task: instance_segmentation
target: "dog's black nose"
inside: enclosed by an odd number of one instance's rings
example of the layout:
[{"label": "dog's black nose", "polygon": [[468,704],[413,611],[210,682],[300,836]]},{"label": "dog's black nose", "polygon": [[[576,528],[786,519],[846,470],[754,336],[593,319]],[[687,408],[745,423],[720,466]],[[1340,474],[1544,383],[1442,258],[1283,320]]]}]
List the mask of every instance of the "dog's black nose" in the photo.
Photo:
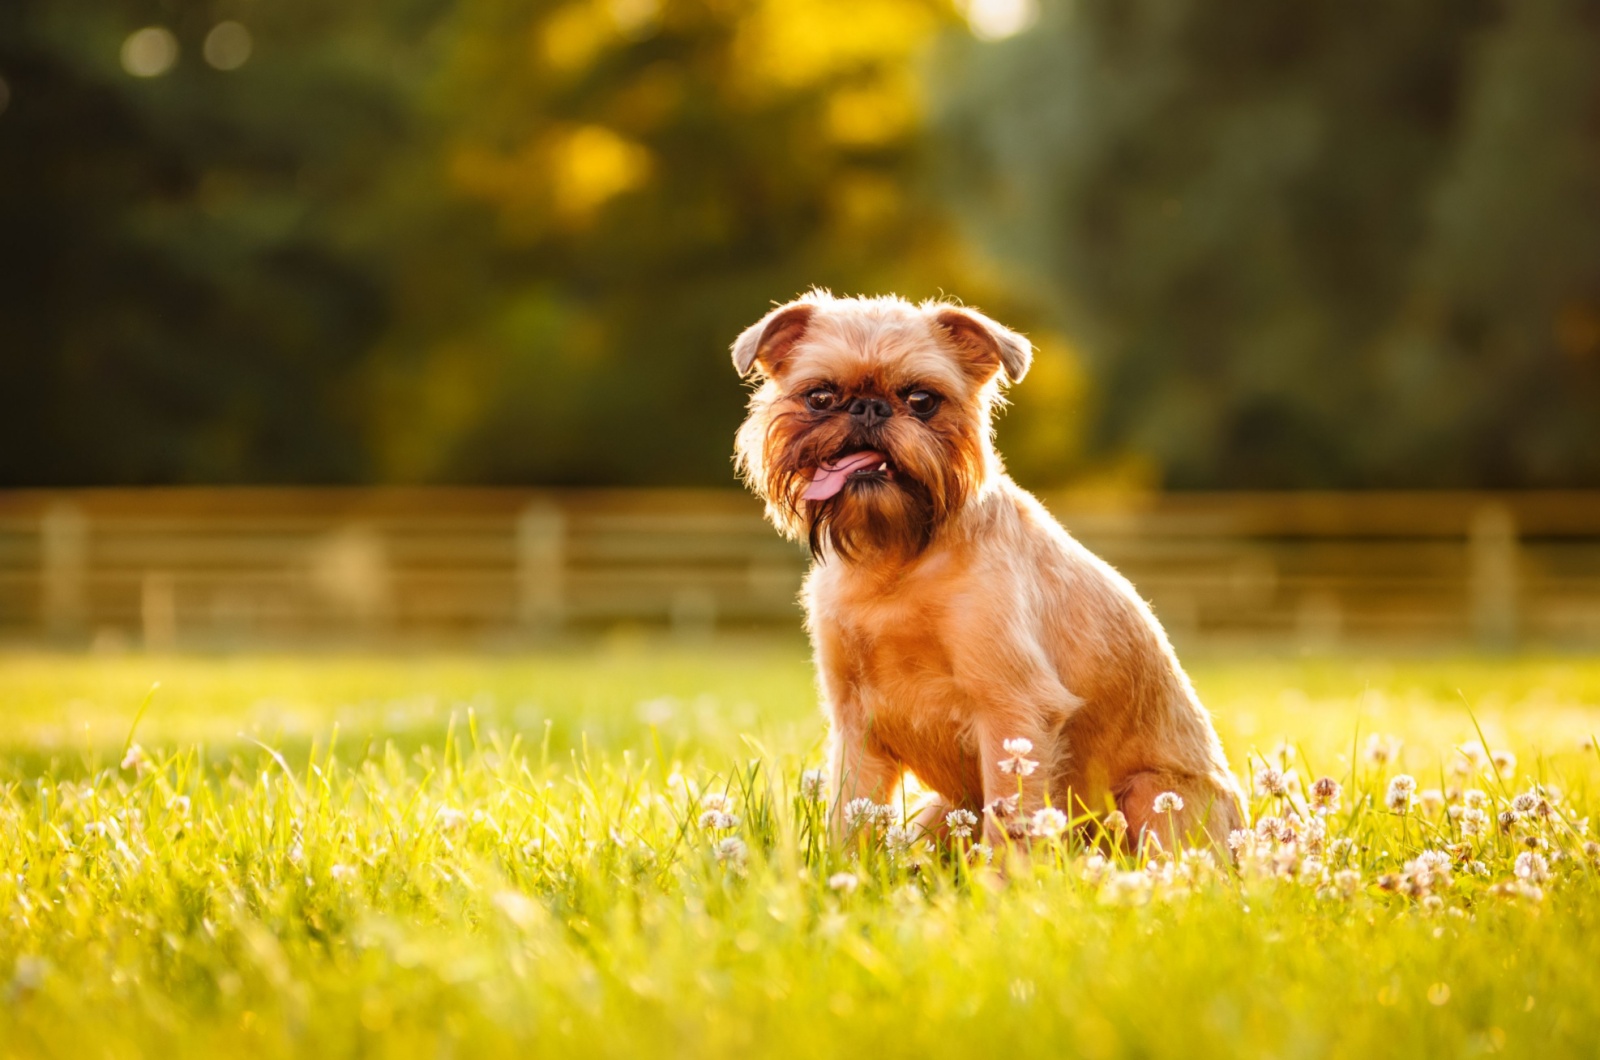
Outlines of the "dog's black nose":
[{"label": "dog's black nose", "polygon": [[857,397],[849,403],[847,410],[853,419],[865,426],[870,427],[880,421],[889,418],[894,411],[887,401],[876,398],[865,398]]}]

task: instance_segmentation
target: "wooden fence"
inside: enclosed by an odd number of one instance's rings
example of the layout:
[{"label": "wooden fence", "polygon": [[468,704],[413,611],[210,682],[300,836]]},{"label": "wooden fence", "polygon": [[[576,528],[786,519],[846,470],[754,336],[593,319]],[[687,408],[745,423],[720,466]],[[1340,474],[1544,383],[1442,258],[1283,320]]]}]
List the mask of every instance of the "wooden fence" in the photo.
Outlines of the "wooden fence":
[{"label": "wooden fence", "polygon": [[[202,489],[0,493],[0,638],[9,643],[116,644],[154,649],[415,641],[508,646],[623,625],[659,627],[690,638],[721,629],[797,627],[795,597],[806,558],[766,527],[753,500],[734,491],[623,491]],[[1045,500],[1079,538],[1129,575],[1180,642],[1235,640],[1313,647],[1381,643],[1600,647],[1600,493],[1450,494],[1292,494],[1052,496]]]}]

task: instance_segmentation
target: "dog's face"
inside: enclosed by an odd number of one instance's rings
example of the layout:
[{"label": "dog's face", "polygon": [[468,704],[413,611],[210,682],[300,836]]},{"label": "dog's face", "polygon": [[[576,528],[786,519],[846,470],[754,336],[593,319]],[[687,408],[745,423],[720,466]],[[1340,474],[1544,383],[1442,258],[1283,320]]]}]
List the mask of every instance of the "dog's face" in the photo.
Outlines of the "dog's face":
[{"label": "dog's face", "polygon": [[733,361],[741,375],[759,374],[760,381],[736,440],[736,463],[745,482],[765,500],[769,518],[788,536],[808,541],[814,554],[829,550],[846,558],[874,554],[914,554],[1000,470],[991,439],[990,418],[1002,384],[1022,378],[1033,354],[1029,341],[974,311],[944,303],[912,304],[898,298],[838,298],[816,291],[775,310],[740,335],[733,348]]}]

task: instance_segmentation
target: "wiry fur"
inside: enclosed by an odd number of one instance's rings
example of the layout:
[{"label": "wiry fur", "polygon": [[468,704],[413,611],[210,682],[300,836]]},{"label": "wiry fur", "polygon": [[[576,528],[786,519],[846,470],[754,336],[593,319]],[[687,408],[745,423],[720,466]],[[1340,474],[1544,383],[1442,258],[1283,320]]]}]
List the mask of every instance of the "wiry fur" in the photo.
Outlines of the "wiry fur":
[{"label": "wiry fur", "polygon": [[[815,559],[803,593],[830,730],[832,797],[835,809],[862,795],[884,801],[908,769],[943,798],[923,818],[934,827],[953,806],[979,811],[997,798],[1018,794],[1018,779],[999,770],[1004,739],[1031,739],[1040,768],[1022,781],[1018,820],[1048,803],[1068,811],[1121,809],[1135,835],[1145,827],[1220,840],[1242,821],[1239,792],[1211,723],[1154,615],[1122,576],[1075,541],[1034,498],[1007,477],[992,444],[991,418],[1003,380],[1021,378],[1031,353],[1026,340],[975,312],[945,303],[912,304],[897,298],[840,298],[814,291],[750,327],[734,345],[735,365],[762,374],[736,442],[736,465],[781,532],[811,544]],[[800,498],[820,462],[869,447],[889,455],[896,474],[888,481],[853,482],[820,504]],[[823,384],[844,394],[884,398],[896,411],[870,430],[837,412],[811,412],[802,396]],[[901,398],[915,387],[935,390],[945,402],[926,422],[907,413]],[[1155,820],[1150,803],[1162,791],[1178,792],[1185,806],[1172,820]],[[1003,823],[991,813],[985,825],[993,841]]]}]

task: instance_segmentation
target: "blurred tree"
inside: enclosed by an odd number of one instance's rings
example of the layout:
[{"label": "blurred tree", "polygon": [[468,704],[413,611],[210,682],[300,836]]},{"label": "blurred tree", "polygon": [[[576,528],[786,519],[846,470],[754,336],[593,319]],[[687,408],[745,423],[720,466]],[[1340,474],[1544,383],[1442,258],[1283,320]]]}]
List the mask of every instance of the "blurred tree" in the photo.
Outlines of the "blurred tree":
[{"label": "blurred tree", "polygon": [[0,120],[0,225],[6,252],[0,267],[0,402],[0,483],[354,480],[366,472],[356,371],[383,324],[387,299],[381,258],[359,253],[347,237],[383,171],[372,160],[401,151],[407,128],[405,94],[390,47],[426,9],[380,2],[254,8],[220,49],[212,32],[238,4],[166,5],[143,1],[11,0],[0,12],[0,70],[10,101]]},{"label": "blurred tree", "polygon": [[938,126],[947,192],[974,235],[1029,283],[1084,346],[1095,383],[1092,453],[1146,455],[1171,485],[1216,487],[1600,485],[1600,10],[1584,0],[1282,4],[1258,0],[1219,6],[1191,0],[1088,0],[1050,5],[1036,30],[1000,44],[952,43],[945,48]]},{"label": "blurred tree", "polygon": [[920,102],[910,61],[943,17],[928,0],[769,0],[732,4],[715,0],[572,2],[466,0],[447,27],[451,48],[428,95],[448,201],[480,208],[456,229],[470,235],[416,240],[407,249],[399,314],[372,364],[382,389],[375,434],[386,478],[578,483],[729,483],[730,440],[744,405],[725,353],[733,336],[772,304],[815,284],[850,290],[908,287],[931,293],[953,259],[946,227],[915,194]]}]

